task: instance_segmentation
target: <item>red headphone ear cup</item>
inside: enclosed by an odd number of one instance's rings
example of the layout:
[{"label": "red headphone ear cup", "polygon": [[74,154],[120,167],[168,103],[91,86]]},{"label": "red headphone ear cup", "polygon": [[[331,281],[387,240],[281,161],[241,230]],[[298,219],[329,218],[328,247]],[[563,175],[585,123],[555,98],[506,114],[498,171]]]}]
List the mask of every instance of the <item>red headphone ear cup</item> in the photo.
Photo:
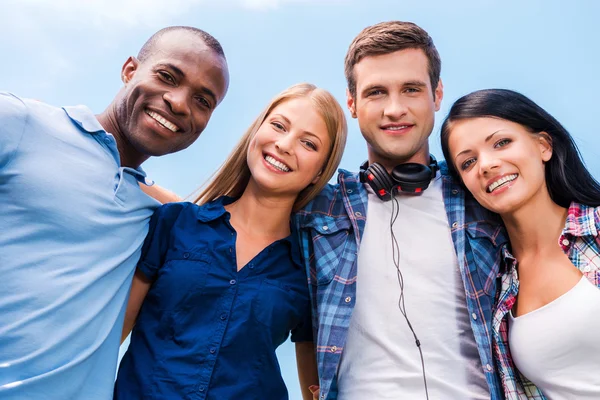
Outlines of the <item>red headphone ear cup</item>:
[{"label": "red headphone ear cup", "polygon": [[374,163],[369,165],[368,169],[366,171],[367,180],[374,191],[378,194],[382,188],[388,193],[390,193],[394,184],[394,183],[391,177],[382,165],[378,163]]}]

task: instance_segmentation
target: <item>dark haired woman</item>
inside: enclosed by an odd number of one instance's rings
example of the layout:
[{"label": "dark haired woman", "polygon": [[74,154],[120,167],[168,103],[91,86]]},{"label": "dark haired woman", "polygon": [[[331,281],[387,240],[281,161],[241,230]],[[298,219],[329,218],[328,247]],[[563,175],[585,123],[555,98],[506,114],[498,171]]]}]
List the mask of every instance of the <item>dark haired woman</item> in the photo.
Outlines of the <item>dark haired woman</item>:
[{"label": "dark haired woman", "polygon": [[493,319],[494,351],[507,399],[530,398],[567,399],[600,399],[600,186],[585,167],[571,136],[559,122],[527,97],[513,91],[494,89],[475,92],[461,98],[453,105],[442,127],[442,147],[449,166],[480,204],[501,216],[510,240],[510,247],[503,250],[504,265],[500,272],[499,291]]}]

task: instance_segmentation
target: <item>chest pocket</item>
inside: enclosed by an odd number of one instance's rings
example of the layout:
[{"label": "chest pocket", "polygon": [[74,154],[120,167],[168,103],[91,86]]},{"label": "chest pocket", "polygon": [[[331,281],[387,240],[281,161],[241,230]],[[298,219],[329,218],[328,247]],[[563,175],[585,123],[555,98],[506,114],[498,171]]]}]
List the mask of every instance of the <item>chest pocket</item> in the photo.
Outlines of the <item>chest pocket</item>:
[{"label": "chest pocket", "polygon": [[252,315],[258,322],[270,328],[274,343],[279,344],[285,341],[289,332],[300,324],[303,319],[303,313],[309,310],[309,305],[308,290],[305,294],[296,292],[293,288],[286,284],[276,280],[264,279],[261,283],[256,295],[252,302]]},{"label": "chest pocket", "polygon": [[152,291],[161,297],[160,301],[161,307],[165,310],[173,310],[181,308],[191,307],[196,304],[195,298],[201,294],[205,286],[208,272],[210,268],[209,257],[204,253],[198,253],[190,251],[172,250],[167,253],[165,261],[159,272]]},{"label": "chest pocket", "polygon": [[[484,221],[469,223],[465,228],[467,241],[466,252],[466,257],[468,264],[469,271],[474,281],[479,282],[479,288],[483,288],[484,292],[489,295],[495,295],[496,287],[496,278],[500,264],[503,262],[501,253],[503,245],[509,241],[503,228],[497,224]],[[478,289],[469,284],[467,279],[468,291],[474,296]]]},{"label": "chest pocket", "polygon": [[349,257],[355,258],[356,247],[353,243],[354,239],[351,222],[348,217],[337,217],[325,216],[320,215],[305,225],[304,229],[309,235],[312,245],[310,253],[310,264],[311,274],[317,278],[315,283],[311,278],[311,283],[315,284],[319,286],[329,284],[334,277],[340,263],[345,259]]}]

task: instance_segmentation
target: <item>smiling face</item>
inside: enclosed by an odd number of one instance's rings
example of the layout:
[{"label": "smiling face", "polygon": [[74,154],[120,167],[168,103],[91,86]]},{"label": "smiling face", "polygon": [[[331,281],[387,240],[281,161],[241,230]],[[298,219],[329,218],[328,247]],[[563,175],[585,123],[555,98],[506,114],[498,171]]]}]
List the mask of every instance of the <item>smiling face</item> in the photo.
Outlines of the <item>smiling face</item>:
[{"label": "smiling face", "polygon": [[406,49],[383,55],[367,56],[354,66],[354,74],[356,81],[356,94],[355,98],[348,92],[348,106],[353,117],[358,119],[360,129],[368,145],[369,161],[381,163],[389,169],[400,163],[413,162],[428,164],[429,157],[428,138],[434,126],[434,115],[439,109],[443,94],[441,81],[437,86],[434,96],[430,81],[428,60],[422,49]]},{"label": "smiling face", "polygon": [[247,153],[247,160],[251,175],[249,185],[253,185],[270,195],[279,195],[295,199],[299,193],[309,185],[317,181],[328,157],[332,143],[325,122],[308,97],[289,99],[273,108],[259,128],[250,143]]},{"label": "smiling face", "polygon": [[455,121],[450,127],[448,142],[450,158],[464,184],[479,203],[488,209],[501,215],[512,213],[533,201],[539,196],[548,196],[545,178],[545,163],[552,157],[552,149],[544,133],[540,134],[533,134],[520,124],[497,118],[475,118]]},{"label": "smiling face", "polygon": [[205,128],[216,106],[222,101],[228,86],[228,73],[225,59],[208,47],[198,36],[186,31],[172,31],[161,36],[153,48],[153,52],[142,63],[131,56],[123,66],[122,75],[125,86],[116,111],[116,119],[121,132],[124,150],[129,158],[144,160],[151,156],[158,156],[175,152],[186,148],[194,142]]}]

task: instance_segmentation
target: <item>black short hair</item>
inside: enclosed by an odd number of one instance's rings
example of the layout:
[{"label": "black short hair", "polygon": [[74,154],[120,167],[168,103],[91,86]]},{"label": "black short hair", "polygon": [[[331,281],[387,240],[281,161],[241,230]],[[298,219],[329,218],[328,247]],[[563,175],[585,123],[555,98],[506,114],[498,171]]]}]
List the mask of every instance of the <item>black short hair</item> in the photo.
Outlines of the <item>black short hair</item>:
[{"label": "black short hair", "polygon": [[151,36],[142,47],[139,52],[137,57],[140,62],[144,62],[154,51],[154,47],[158,40],[165,34],[175,31],[184,31],[196,35],[212,50],[218,55],[226,58],[222,47],[218,40],[208,33],[198,28],[187,26],[170,26],[160,30]]}]

